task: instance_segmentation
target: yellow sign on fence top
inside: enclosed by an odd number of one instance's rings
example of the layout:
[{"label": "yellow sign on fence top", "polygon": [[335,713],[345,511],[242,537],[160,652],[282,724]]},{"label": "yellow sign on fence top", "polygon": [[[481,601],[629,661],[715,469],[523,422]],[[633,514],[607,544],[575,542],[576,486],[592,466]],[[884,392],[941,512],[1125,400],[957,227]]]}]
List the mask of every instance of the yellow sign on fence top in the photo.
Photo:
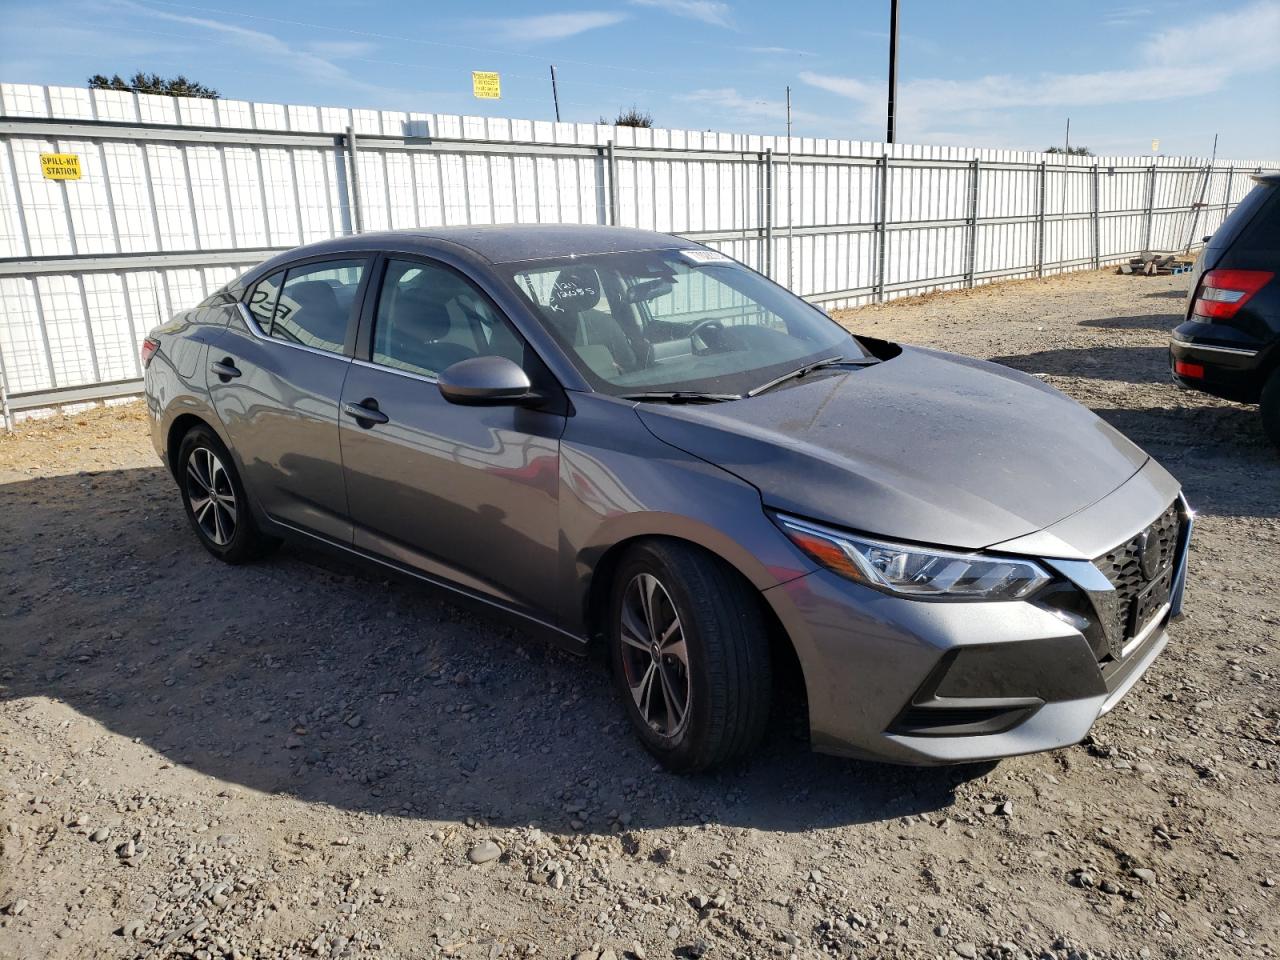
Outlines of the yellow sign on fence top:
[{"label": "yellow sign on fence top", "polygon": [[472,71],[472,77],[473,93],[474,97],[484,99],[500,99],[501,94],[499,73],[492,72]]},{"label": "yellow sign on fence top", "polygon": [[61,154],[41,153],[40,159],[43,176],[47,179],[54,180],[80,180],[81,176],[80,157],[75,154]]}]

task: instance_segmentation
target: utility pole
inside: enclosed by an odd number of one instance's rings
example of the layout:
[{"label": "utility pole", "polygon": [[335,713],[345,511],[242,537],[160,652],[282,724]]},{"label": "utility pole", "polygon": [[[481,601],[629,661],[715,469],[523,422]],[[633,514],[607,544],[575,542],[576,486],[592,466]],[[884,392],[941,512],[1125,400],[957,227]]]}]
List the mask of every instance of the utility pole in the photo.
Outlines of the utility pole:
[{"label": "utility pole", "polygon": [[887,138],[886,143],[895,143],[896,82],[897,72],[898,5],[898,0],[891,0],[890,27],[890,40],[888,70]]},{"label": "utility pole", "polygon": [[554,64],[550,65],[550,72],[556,123],[561,121],[558,97],[558,93],[556,71]]}]

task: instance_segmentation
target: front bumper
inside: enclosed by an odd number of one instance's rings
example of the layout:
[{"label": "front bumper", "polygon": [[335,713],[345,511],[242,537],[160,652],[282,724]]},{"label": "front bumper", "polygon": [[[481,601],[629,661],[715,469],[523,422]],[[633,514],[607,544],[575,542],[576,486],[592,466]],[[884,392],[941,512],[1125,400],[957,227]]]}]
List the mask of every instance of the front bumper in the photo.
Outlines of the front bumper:
[{"label": "front bumper", "polygon": [[[1098,718],[1113,708],[1143,675],[1167,644],[1167,627],[1181,612],[1192,523],[1187,510],[1175,558],[1168,600],[1115,656],[1100,656],[1082,621],[1035,599],[1016,602],[928,602],[887,595],[822,570],[772,588],[765,594],[793,641],[805,674],[812,746],[819,752],[907,764],[937,764],[971,762],[1060,748],[1082,741]],[[1075,560],[1048,563],[1086,595],[1108,581],[1091,563]]]}]

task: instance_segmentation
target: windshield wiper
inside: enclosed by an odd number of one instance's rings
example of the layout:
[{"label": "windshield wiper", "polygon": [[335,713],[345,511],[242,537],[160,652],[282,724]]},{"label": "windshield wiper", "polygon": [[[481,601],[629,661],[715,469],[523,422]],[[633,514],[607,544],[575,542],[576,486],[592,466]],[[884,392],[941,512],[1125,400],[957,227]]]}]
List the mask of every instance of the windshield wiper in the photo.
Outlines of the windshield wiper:
[{"label": "windshield wiper", "polygon": [[620,399],[635,401],[645,401],[679,403],[720,402],[743,399],[743,395],[727,393],[715,393],[680,391],[669,391],[667,392],[644,392],[619,395]]},{"label": "windshield wiper", "polygon": [[850,359],[843,356],[835,356],[811,362],[785,374],[749,390],[744,396],[749,397],[754,397],[787,381],[802,378],[812,372],[822,368],[833,366],[867,366],[880,362],[874,358],[862,358]]}]

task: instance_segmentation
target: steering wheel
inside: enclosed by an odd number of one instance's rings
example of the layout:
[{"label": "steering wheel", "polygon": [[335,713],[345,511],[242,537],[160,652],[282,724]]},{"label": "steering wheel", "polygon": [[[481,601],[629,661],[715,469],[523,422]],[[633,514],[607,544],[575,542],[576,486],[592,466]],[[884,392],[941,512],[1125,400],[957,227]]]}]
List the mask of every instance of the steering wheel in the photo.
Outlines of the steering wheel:
[{"label": "steering wheel", "polygon": [[693,355],[702,356],[725,352],[726,346],[724,342],[725,328],[720,318],[710,318],[697,322],[689,333]]}]

